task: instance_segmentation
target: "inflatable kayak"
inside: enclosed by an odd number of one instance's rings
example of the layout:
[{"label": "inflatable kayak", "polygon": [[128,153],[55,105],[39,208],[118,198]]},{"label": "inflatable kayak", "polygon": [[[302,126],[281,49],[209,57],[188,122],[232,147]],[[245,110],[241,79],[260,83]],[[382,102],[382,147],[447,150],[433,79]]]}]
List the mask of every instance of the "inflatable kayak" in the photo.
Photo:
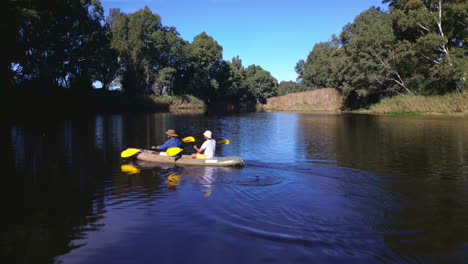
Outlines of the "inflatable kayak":
[{"label": "inflatable kayak", "polygon": [[187,155],[183,155],[178,159],[174,157],[162,156],[156,152],[148,150],[140,150],[135,156],[136,159],[144,161],[163,163],[173,164],[188,165],[215,166],[220,166],[218,167],[227,166],[244,166],[244,162],[242,158],[237,156],[229,157],[215,157],[211,159],[199,159],[191,158]]}]

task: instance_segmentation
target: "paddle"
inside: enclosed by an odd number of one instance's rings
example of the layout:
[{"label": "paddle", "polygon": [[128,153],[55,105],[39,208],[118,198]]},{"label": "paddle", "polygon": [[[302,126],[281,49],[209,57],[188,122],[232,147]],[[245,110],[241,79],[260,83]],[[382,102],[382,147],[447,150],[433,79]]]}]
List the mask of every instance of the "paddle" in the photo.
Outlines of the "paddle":
[{"label": "paddle", "polygon": [[[121,158],[127,158],[132,156],[140,152],[141,150],[142,149],[133,148],[129,148],[121,152]],[[195,141],[194,137],[190,136],[183,138],[182,140],[184,143],[195,142]],[[179,151],[175,150],[180,148],[172,148],[171,152],[170,153],[172,154],[168,154],[168,156],[172,156],[178,154],[182,149]]]},{"label": "paddle", "polygon": [[[185,143],[191,142],[195,142],[195,138],[191,136],[189,136],[184,138],[181,140]],[[217,144],[230,144],[230,143],[229,139],[225,139],[218,141]]]},{"label": "paddle", "polygon": [[[129,148],[123,151],[122,150],[121,157],[123,158],[127,158],[132,156],[140,152],[141,150],[142,149],[133,148]],[[169,156],[173,156],[179,154],[184,149],[176,147],[172,147],[174,148],[168,148],[165,153]],[[194,137],[190,136],[184,138],[181,140],[185,143],[191,142],[195,142],[195,141]],[[217,144],[230,144],[230,143],[229,139],[225,139],[217,142]]]},{"label": "paddle", "polygon": [[[184,150],[182,148],[174,147],[172,148],[168,148],[166,151],[167,156],[173,156],[179,154],[179,153]],[[191,136],[189,136],[182,139],[182,140],[184,143],[195,142],[195,138]]]},{"label": "paddle", "polygon": [[217,144],[230,144],[230,141],[227,139],[223,139],[225,140],[218,141]]},{"label": "paddle", "polygon": [[132,156],[140,152],[142,150],[140,149],[133,148],[129,148],[121,152],[121,158],[127,158]]},{"label": "paddle", "polygon": [[182,148],[174,147],[172,148],[168,148],[166,151],[167,156],[173,156],[178,154],[182,151],[184,150]]},{"label": "paddle", "polygon": [[195,138],[191,136],[189,136],[184,138],[183,137],[182,142],[186,143],[191,142],[195,142]]}]

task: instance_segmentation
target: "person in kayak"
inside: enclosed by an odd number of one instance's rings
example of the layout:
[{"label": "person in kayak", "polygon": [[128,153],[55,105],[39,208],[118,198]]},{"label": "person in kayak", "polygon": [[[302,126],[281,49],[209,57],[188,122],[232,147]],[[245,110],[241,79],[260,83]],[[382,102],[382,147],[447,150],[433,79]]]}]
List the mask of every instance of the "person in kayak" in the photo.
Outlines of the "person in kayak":
[{"label": "person in kayak", "polygon": [[190,156],[191,158],[204,159],[209,159],[213,158],[215,153],[216,147],[216,142],[212,137],[212,132],[208,130],[203,133],[203,134],[205,141],[201,146],[199,149],[195,144],[194,147],[195,151],[196,149],[196,153],[194,153]]},{"label": "person in kayak", "polygon": [[[152,149],[159,150],[166,150],[166,149],[175,147],[182,148],[183,144],[181,140],[178,137],[174,129],[167,129],[169,130],[164,133],[166,134],[168,139],[167,138],[166,142],[161,145],[155,146],[151,146]],[[161,151],[160,153],[159,151],[159,155],[166,156],[168,156],[167,155],[165,151]],[[173,155],[176,156],[178,155]]]}]

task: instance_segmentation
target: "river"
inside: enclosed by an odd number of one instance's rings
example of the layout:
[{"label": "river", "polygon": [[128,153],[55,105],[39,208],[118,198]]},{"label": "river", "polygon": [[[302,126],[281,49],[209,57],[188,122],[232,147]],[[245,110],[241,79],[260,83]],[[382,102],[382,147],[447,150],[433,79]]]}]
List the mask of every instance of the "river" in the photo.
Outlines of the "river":
[{"label": "river", "polygon": [[[2,218],[0,243],[3,263],[330,263],[467,263],[468,255],[468,118],[444,116],[386,116],[358,114],[278,113],[251,113],[231,115],[179,114],[158,113],[146,115],[113,115],[62,121],[47,121],[24,125],[7,125],[2,128],[4,152],[1,192]],[[120,158],[120,152],[128,147],[146,148],[165,141],[164,131],[174,127],[182,137],[193,136],[198,140],[185,146],[185,154],[193,151],[192,145],[203,143],[202,133],[209,128],[217,140],[230,139],[230,145],[217,145],[217,156],[241,156],[245,162],[244,168],[184,167],[146,163]]]}]

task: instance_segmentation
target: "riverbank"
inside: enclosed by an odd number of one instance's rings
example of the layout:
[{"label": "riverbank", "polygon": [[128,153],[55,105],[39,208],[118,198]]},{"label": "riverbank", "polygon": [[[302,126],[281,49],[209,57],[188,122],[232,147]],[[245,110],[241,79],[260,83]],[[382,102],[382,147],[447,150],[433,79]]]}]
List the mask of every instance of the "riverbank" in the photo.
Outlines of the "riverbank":
[{"label": "riverbank", "polygon": [[466,91],[462,93],[454,93],[438,96],[421,96],[415,95],[397,96],[390,98],[385,98],[378,103],[370,106],[368,110],[359,110],[365,112],[381,114],[397,114],[401,115],[408,114],[455,114],[464,115],[468,114],[468,92]]},{"label": "riverbank", "polygon": [[18,89],[9,91],[2,96],[1,106],[6,119],[12,121],[19,121],[24,120],[29,121],[48,119],[79,118],[90,115],[101,114],[128,114],[137,113],[168,112],[179,109],[186,110],[205,110],[206,106],[202,100],[192,96],[135,96],[118,91],[94,90],[84,91],[69,89],[50,89],[46,91],[40,91],[32,89]]},{"label": "riverbank", "polygon": [[281,96],[268,98],[267,100],[267,104],[263,106],[263,110],[268,112],[285,111],[309,111],[313,112],[318,111],[328,111],[335,112],[341,109],[343,102],[343,97],[336,89],[330,88],[323,88],[325,89],[320,89],[303,92],[289,94]]},{"label": "riverbank", "polygon": [[142,95],[136,96],[116,90],[111,91],[98,89],[88,90],[81,90],[54,88],[45,90],[22,88],[18,88],[13,90],[4,90],[0,97],[0,102],[6,121],[10,123],[32,123],[50,120],[77,119],[98,114],[126,114],[149,113],[168,113],[179,114],[224,113],[257,112],[263,112],[262,104],[248,103],[236,103],[225,101],[218,101],[207,104],[202,100],[196,97],[190,95],[170,96]]},{"label": "riverbank", "polygon": [[[296,112],[333,113],[342,112],[343,96],[335,89],[328,88],[290,94],[283,96],[268,98],[267,104],[235,104],[228,102],[214,102],[208,105],[201,100],[193,96],[132,96],[117,90],[111,91],[101,90],[79,91],[71,89],[52,89],[46,92],[34,90],[19,89],[2,96],[2,107],[7,121],[14,122],[24,120],[28,122],[40,121],[46,119],[63,119],[78,118],[98,114],[123,114],[160,112],[183,113],[202,113],[206,112],[217,113],[248,112],[270,112],[289,111]],[[350,111],[354,113],[383,114],[405,115],[428,114],[468,115],[468,91],[461,93],[456,93],[440,96],[417,96],[413,95],[399,96],[384,99],[380,102],[365,109]]]},{"label": "riverbank", "polygon": [[[362,109],[350,111],[356,113],[383,114],[406,115],[431,114],[468,115],[468,91],[461,93],[454,93],[438,96],[425,96],[413,95],[397,96],[389,98],[385,98],[378,103],[371,105],[366,109]],[[343,97],[336,89],[328,88],[289,94],[282,96],[269,98],[266,105],[263,106],[263,110],[269,112],[287,111],[300,112],[341,112],[343,108]]]},{"label": "riverbank", "polygon": [[148,97],[157,105],[162,106],[171,111],[196,109],[200,109],[202,110],[206,108],[206,104],[200,99],[190,95],[174,96],[167,96],[169,95],[161,96],[155,96],[153,95]]}]

